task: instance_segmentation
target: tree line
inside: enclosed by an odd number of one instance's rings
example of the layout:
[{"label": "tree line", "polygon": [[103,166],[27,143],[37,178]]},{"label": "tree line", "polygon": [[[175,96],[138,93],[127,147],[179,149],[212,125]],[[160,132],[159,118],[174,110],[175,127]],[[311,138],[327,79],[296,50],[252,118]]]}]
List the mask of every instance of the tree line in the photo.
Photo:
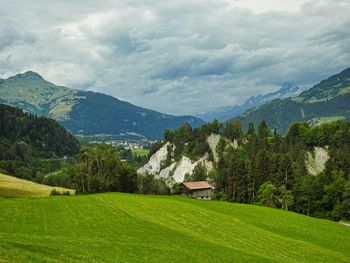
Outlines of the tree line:
[{"label": "tree line", "polygon": [[59,186],[76,189],[77,193],[120,192],[150,194],[170,194],[170,190],[166,185],[164,180],[156,179],[151,175],[142,176],[137,174],[134,164],[127,161],[122,161],[119,153],[119,149],[106,144],[100,144],[95,146],[84,146],[76,157],[75,161],[68,165],[58,173],[49,176],[44,179],[43,183],[54,186]]}]

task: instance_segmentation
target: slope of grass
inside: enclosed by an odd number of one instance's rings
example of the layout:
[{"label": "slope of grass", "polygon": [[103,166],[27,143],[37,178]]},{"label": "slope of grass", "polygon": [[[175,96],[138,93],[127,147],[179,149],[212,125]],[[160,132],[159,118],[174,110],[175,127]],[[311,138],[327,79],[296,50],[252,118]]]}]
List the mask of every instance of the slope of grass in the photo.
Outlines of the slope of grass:
[{"label": "slope of grass", "polygon": [[39,184],[29,181],[6,175],[0,173],[0,196],[5,197],[42,197],[49,196],[54,188],[58,194],[63,194],[69,192],[71,196],[75,194],[75,190],[68,189],[57,187],[53,187],[45,185]]},{"label": "slope of grass", "polygon": [[147,149],[133,149],[132,152],[133,154],[139,156],[143,157],[148,155],[149,154],[149,150]]},{"label": "slope of grass", "polygon": [[329,221],[317,219],[285,211],[250,205],[241,205],[222,202],[190,200],[184,197],[150,196],[112,193],[82,196],[39,198],[32,199],[0,198],[0,262],[210,262],[350,262],[350,228]]}]

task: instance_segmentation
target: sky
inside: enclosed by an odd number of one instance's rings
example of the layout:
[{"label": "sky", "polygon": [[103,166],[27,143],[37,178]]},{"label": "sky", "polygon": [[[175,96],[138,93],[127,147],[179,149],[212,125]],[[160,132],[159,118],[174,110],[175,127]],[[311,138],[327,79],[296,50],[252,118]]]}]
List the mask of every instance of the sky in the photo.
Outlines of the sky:
[{"label": "sky", "polygon": [[172,114],[197,114],[221,107],[243,103],[250,96],[267,93],[276,90],[286,82],[293,82],[301,86],[310,86],[350,66],[350,0],[181,0],[171,1],[149,0],[140,1],[120,0],[0,0],[0,77],[4,78],[28,70],[36,71],[51,82],[68,87],[105,93],[140,106]]}]

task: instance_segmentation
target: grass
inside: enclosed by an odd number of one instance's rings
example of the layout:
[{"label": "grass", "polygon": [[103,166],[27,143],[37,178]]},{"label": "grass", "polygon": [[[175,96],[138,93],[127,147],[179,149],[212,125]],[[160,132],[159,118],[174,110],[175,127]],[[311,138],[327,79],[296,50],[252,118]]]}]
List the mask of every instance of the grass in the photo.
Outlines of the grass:
[{"label": "grass", "polygon": [[290,212],[251,205],[230,204],[225,202],[193,200],[179,196],[149,196],[114,193],[66,197],[62,196],[44,198],[25,199],[17,198],[0,198],[0,262],[350,262],[350,228],[333,222],[313,218]]},{"label": "grass", "polygon": [[343,116],[331,116],[327,117],[321,117],[315,118],[309,121],[310,122],[314,124],[315,125],[322,125],[320,124],[335,122],[339,120],[342,120],[347,119]]},{"label": "grass", "polygon": [[0,196],[5,197],[42,197],[49,196],[55,188],[56,193],[62,194],[69,192],[71,196],[75,194],[75,190],[68,189],[59,187],[53,187],[36,183],[10,176],[6,175],[0,173]]},{"label": "grass", "polygon": [[148,156],[149,150],[147,149],[132,149],[132,150],[133,155],[142,156],[140,157],[147,156]]}]

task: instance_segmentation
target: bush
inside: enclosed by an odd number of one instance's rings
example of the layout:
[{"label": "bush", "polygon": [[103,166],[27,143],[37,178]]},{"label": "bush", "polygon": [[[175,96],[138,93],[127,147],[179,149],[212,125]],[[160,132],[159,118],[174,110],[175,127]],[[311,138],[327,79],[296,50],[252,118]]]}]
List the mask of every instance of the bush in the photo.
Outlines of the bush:
[{"label": "bush", "polygon": [[57,191],[54,187],[54,190],[53,188],[50,194],[50,196],[69,196],[70,194],[70,192],[68,191],[61,191],[63,192]]}]

